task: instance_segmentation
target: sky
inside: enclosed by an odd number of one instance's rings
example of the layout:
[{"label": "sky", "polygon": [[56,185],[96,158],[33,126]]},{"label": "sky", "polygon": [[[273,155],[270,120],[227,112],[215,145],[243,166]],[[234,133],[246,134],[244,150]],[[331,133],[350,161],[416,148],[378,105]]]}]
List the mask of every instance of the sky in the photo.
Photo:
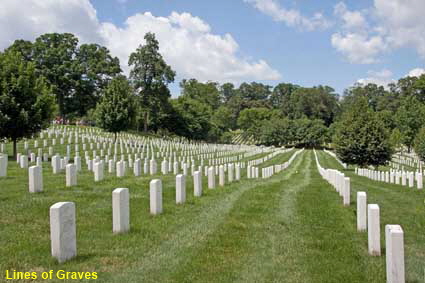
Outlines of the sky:
[{"label": "sky", "polygon": [[113,56],[119,57],[124,73],[128,74],[128,55],[144,42],[143,35],[148,32],[154,32],[160,44],[160,51],[166,61],[177,73],[176,82],[169,87],[174,97],[180,95],[179,82],[183,79],[195,78],[201,81],[232,82],[237,86],[243,82],[261,82],[274,86],[281,82],[297,84],[303,86],[330,85],[340,94],[355,83],[376,83],[384,86],[404,76],[418,76],[425,72],[425,0],[350,0],[344,1],[318,0],[217,0],[213,1],[185,0],[0,0],[0,50],[5,49],[17,39],[33,40],[41,34],[53,32],[70,32],[79,37],[81,43],[96,43],[106,46]]}]

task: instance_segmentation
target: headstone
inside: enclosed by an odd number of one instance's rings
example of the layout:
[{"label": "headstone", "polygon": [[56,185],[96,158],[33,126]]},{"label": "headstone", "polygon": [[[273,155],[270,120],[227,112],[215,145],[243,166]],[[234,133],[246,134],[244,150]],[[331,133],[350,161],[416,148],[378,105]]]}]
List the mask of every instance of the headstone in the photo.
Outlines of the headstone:
[{"label": "headstone", "polygon": [[119,177],[124,177],[125,175],[125,168],[124,161],[118,161],[116,164],[116,176]]},{"label": "headstone", "polygon": [[129,215],[130,217],[129,202],[129,190],[126,188],[118,188],[113,191],[112,196],[113,220],[113,233],[122,233],[127,232],[130,228],[130,220]]},{"label": "headstone", "polygon": [[202,194],[202,175],[200,171],[195,171],[193,176],[194,182],[194,196],[196,197],[200,197]]},{"label": "headstone", "polygon": [[177,175],[179,170],[178,167],[178,162],[176,162],[178,161],[174,162],[173,173],[175,175]]},{"label": "headstone", "polygon": [[166,175],[167,173],[168,175],[168,162],[165,160],[163,160],[161,164],[161,170],[162,174]]},{"label": "headstone", "polygon": [[387,283],[405,283],[405,274],[404,251],[404,233],[400,225],[386,225],[385,228],[386,254],[386,267]]},{"label": "headstone", "polygon": [[185,203],[186,197],[186,180],[184,175],[182,174],[178,174],[176,177],[176,202],[177,204],[181,204]]},{"label": "headstone", "polygon": [[422,189],[423,187],[423,177],[422,173],[418,173],[417,178],[417,189]]},{"label": "headstone", "polygon": [[343,181],[344,183],[343,201],[343,205],[345,206],[349,206],[350,204],[350,178],[346,177],[345,177]]},{"label": "headstone", "polygon": [[162,212],[162,184],[161,180],[157,179],[155,179],[150,182],[150,213],[154,215],[161,214]]},{"label": "headstone", "polygon": [[144,174],[149,174],[149,165],[147,161],[145,161],[144,164]]},{"label": "headstone", "polygon": [[141,161],[140,159],[136,159],[133,165],[133,170],[134,176],[138,177],[139,176],[141,175]]},{"label": "headstone", "polygon": [[102,181],[104,178],[104,168],[103,161],[98,162],[94,163],[94,178],[95,182]]},{"label": "headstone", "polygon": [[66,167],[66,187],[76,186],[77,184],[77,176],[76,165],[74,164],[68,164]]},{"label": "headstone", "polygon": [[36,159],[36,165],[38,166],[42,166],[42,158],[39,156],[37,156]]},{"label": "headstone", "polygon": [[232,183],[234,178],[234,164],[229,164],[228,167],[228,179],[229,183]]},{"label": "headstone", "polygon": [[52,157],[52,164],[53,174],[58,174],[60,171],[60,157],[56,155]]},{"label": "headstone", "polygon": [[113,159],[110,159],[108,162],[108,172],[110,173],[114,173],[115,171],[115,163]]},{"label": "headstone", "polygon": [[7,155],[3,154],[1,154],[0,157],[0,177],[6,177],[7,175],[8,158]]},{"label": "headstone", "polygon": [[220,165],[219,170],[219,184],[220,186],[224,186],[225,184],[225,179],[224,166],[222,165]]},{"label": "headstone", "polygon": [[241,170],[239,162],[237,165],[236,163],[235,170],[235,176],[236,174],[235,178],[237,182],[238,181],[241,179]]},{"label": "headstone", "polygon": [[411,188],[415,187],[414,186],[414,176],[413,172],[409,172],[408,175],[408,186]]},{"label": "headstone", "polygon": [[357,192],[357,230],[360,231],[366,231],[367,227],[367,197],[366,192]]},{"label": "headstone", "polygon": [[76,169],[77,171],[81,171],[82,167],[81,169],[81,158],[79,156],[75,156],[74,159],[74,164],[76,165]]},{"label": "headstone", "polygon": [[209,167],[208,170],[208,188],[211,189],[215,189],[215,171],[214,167]]},{"label": "headstone", "polygon": [[183,175],[187,176],[188,174],[188,167],[186,163],[184,163],[182,167],[183,167]]},{"label": "headstone", "polygon": [[60,264],[76,256],[77,252],[76,238],[75,211],[75,204],[72,202],[60,202],[55,204],[50,207],[50,228],[51,246],[51,250],[52,256],[56,258]]},{"label": "headstone", "polygon": [[401,175],[402,179],[402,186],[406,186],[406,173],[404,172],[403,171]]},{"label": "headstone", "polygon": [[150,161],[150,175],[155,175],[157,172],[157,164],[155,160],[153,159],[151,160]]},{"label": "headstone", "polygon": [[31,166],[29,169],[29,192],[34,193],[38,192],[42,192],[43,188],[43,184],[42,167],[40,166]]},{"label": "headstone", "polygon": [[20,168],[24,169],[28,168],[28,157],[25,155],[21,155],[20,158]]},{"label": "headstone", "polygon": [[380,243],[380,210],[378,205],[376,204],[369,204],[368,207],[368,250],[370,255],[375,256],[380,256],[381,254]]}]

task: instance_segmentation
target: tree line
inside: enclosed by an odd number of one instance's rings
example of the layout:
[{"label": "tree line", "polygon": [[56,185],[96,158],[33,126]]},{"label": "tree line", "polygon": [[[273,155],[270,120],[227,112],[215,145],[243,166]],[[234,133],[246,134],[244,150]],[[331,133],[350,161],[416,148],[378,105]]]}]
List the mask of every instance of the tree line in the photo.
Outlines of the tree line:
[{"label": "tree line", "polygon": [[34,42],[17,40],[0,54],[0,137],[15,142],[24,137],[28,137],[48,125],[54,117],[61,117],[61,121],[81,120],[114,133],[126,130],[150,132],[162,135],[177,135],[197,140],[230,143],[236,130],[252,138],[259,144],[278,146],[318,147],[323,146],[335,147],[337,153],[344,162],[365,165],[381,165],[388,161],[394,150],[405,147],[410,151],[413,147],[421,156],[425,156],[425,129],[421,129],[425,118],[425,76],[403,78],[390,85],[388,89],[374,84],[355,85],[347,89],[341,97],[329,86],[305,87],[289,83],[280,83],[273,87],[259,82],[242,83],[238,87],[231,83],[201,82],[195,79],[185,79],[180,82],[181,95],[172,99],[168,85],[175,81],[176,73],[165,61],[159,51],[159,43],[153,33],[146,33],[144,42],[130,55],[127,63],[130,70],[128,77],[123,74],[118,57],[112,56],[106,47],[96,44],[80,44],[77,37],[69,33],[51,33],[39,36]]}]

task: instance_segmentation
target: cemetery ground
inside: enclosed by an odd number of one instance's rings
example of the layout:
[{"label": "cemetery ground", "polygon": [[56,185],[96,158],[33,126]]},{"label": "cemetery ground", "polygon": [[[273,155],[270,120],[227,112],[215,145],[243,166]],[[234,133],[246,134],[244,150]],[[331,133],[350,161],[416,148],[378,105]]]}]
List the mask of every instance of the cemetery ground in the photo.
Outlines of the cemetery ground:
[{"label": "cemetery ground", "polygon": [[[203,177],[203,197],[193,197],[193,178],[189,175],[186,180],[186,204],[175,205],[175,178],[174,174],[134,177],[129,171],[124,179],[106,174],[104,181],[94,183],[92,174],[85,166],[78,176],[78,186],[65,188],[65,173],[53,175],[50,169],[43,171],[44,192],[33,194],[28,193],[28,170],[19,168],[14,160],[9,160],[8,177],[0,178],[0,269],[4,276],[5,270],[30,271],[40,272],[54,270],[98,272],[98,282],[385,282],[385,250],[380,258],[367,255],[367,232],[357,232],[355,204],[357,191],[367,191],[369,203],[378,203],[381,207],[381,246],[385,249],[384,224],[401,224],[405,233],[406,282],[423,282],[425,264],[425,221],[423,192],[399,186],[375,182],[356,175],[350,170],[343,171],[351,180],[351,205],[345,208],[338,193],[319,175],[312,150],[305,150],[297,156],[289,167],[267,179],[246,179],[246,170],[242,170],[242,180],[213,190],[207,188],[207,178]],[[71,201],[76,203],[77,239],[77,257],[60,265],[50,255],[49,206],[61,201]],[[130,233],[116,235],[112,233],[112,215],[111,192],[117,188],[130,188]],[[149,182],[153,179],[162,179],[164,212],[156,216],[149,215]],[[343,169],[333,157],[321,151],[317,151],[322,167]],[[294,154],[293,150],[274,157],[259,167],[284,163]],[[64,280],[49,280],[49,282],[64,282]],[[47,282],[40,279],[30,282]]]}]

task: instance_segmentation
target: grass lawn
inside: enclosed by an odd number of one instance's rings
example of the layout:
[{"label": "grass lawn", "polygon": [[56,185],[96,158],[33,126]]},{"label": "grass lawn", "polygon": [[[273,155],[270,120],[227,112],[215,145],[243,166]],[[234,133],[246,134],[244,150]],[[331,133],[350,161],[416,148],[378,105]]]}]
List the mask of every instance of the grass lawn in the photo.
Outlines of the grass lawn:
[{"label": "grass lawn", "polygon": [[[425,268],[425,198],[424,191],[404,186],[374,181],[370,179],[356,175],[354,170],[344,170],[334,158],[323,152],[318,152],[319,160],[322,166],[328,168],[335,168],[345,173],[345,175],[351,178],[351,203],[350,210],[355,208],[356,195],[358,191],[365,191],[367,194],[367,199],[368,203],[377,203],[380,207],[381,237],[381,247],[384,251],[385,245],[385,232],[384,228],[386,224],[397,224],[401,225],[404,231],[405,251],[406,277],[406,282],[425,282],[425,278],[424,274]],[[364,239],[368,240],[366,234]]]},{"label": "grass lawn", "polygon": [[[367,234],[356,232],[355,191],[364,183],[367,187],[369,202],[373,201],[381,205],[381,223],[401,224],[405,231],[407,272],[408,282],[423,282],[423,267],[425,247],[424,233],[423,200],[420,193],[400,189],[394,194],[392,186],[382,190],[383,185],[355,176],[352,182],[352,205],[348,208],[343,207],[341,199],[332,187],[322,179],[317,170],[312,151],[307,150],[297,156],[290,167],[268,179],[245,179],[246,170],[242,170],[242,181],[212,190],[207,189],[207,180],[203,176],[203,197],[194,198],[192,177],[187,179],[187,202],[183,205],[175,205],[175,176],[134,177],[130,174],[124,179],[109,176],[102,182],[94,183],[92,174],[84,170],[78,177],[78,187],[65,188],[65,174],[51,175],[50,169],[44,171],[44,193],[28,194],[27,170],[19,169],[16,162],[9,161],[9,177],[0,179],[0,255],[0,270],[35,271],[39,272],[53,270],[98,272],[98,282],[385,282],[385,257],[370,257],[367,253]],[[60,265],[50,256],[49,206],[60,201],[72,201],[76,202],[77,228],[77,258]],[[112,235],[112,217],[111,190],[120,187],[130,188],[131,230],[128,234]],[[152,217],[149,212],[149,180],[159,177],[163,183],[164,214]],[[260,167],[286,162],[294,151],[276,156]],[[333,158],[320,152],[319,157],[323,167],[340,166]],[[385,203],[395,203],[397,198],[399,205],[390,212]],[[403,194],[412,195],[409,199],[402,198]],[[50,280],[49,282],[67,282],[63,280]],[[39,279],[31,282],[47,282]]]}]

